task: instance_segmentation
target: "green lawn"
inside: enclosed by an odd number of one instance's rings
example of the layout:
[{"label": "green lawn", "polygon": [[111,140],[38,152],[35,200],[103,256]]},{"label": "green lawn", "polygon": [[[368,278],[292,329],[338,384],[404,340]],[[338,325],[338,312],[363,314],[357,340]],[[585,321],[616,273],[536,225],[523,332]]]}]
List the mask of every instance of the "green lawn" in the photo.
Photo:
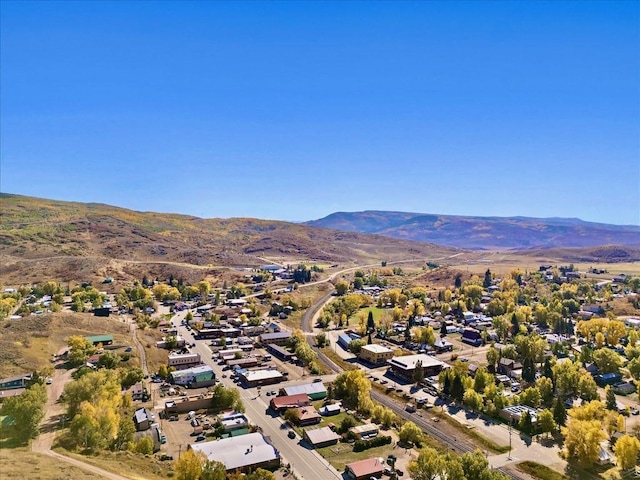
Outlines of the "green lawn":
[{"label": "green lawn", "polygon": [[353,444],[339,442],[335,445],[318,449],[317,450],[320,455],[321,455],[340,472],[344,471],[345,465],[352,462],[365,459],[372,457],[381,457],[385,458],[393,447],[390,445],[385,445],[369,449],[359,452],[353,452]]},{"label": "green lawn", "polygon": [[372,312],[374,320],[377,324],[380,318],[386,310],[375,306],[371,306],[369,307],[360,309],[355,312],[348,320],[349,326],[353,326],[357,325],[358,321],[358,317],[363,314],[364,314],[367,319],[369,312]]},{"label": "green lawn", "polygon": [[[352,417],[355,421],[357,425],[364,423],[357,418],[347,414],[344,410],[338,414],[331,416],[323,416],[321,422],[312,428],[318,428],[327,426],[330,423],[332,423],[338,427],[345,417]],[[322,400],[312,402],[312,404],[318,411],[323,405],[323,400]]]}]

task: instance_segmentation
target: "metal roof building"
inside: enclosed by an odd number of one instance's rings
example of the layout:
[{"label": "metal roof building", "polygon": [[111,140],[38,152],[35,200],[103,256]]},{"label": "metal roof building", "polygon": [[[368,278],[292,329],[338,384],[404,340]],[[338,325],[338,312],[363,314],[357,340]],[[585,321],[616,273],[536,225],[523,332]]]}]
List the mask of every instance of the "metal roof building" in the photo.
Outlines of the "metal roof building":
[{"label": "metal roof building", "polygon": [[257,468],[277,468],[280,464],[280,455],[277,449],[267,441],[261,433],[258,432],[204,443],[196,443],[189,446],[192,450],[203,452],[209,461],[218,461],[224,464],[227,471],[238,469],[242,471],[253,470]]},{"label": "metal roof building", "polygon": [[282,389],[285,395],[289,395],[306,394],[313,400],[317,400],[325,398],[327,394],[326,388],[322,382],[315,382],[307,384],[288,386]]}]

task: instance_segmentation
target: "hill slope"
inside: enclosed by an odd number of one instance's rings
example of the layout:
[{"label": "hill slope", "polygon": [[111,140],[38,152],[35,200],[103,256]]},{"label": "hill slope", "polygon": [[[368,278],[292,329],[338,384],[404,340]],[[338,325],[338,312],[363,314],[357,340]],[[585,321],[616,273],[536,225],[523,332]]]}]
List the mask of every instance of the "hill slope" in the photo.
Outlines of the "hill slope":
[{"label": "hill slope", "polygon": [[328,230],[293,223],[245,218],[223,219],[204,219],[187,215],[139,212],[101,204],[88,204],[50,200],[0,193],[0,282],[33,281],[39,278],[80,279],[98,275],[115,276],[105,265],[125,262],[128,266],[136,263],[199,267],[228,266],[255,266],[280,260],[284,263],[297,261],[369,263],[411,257],[428,259],[455,254],[457,249],[373,235]]},{"label": "hill slope", "polygon": [[306,222],[308,225],[352,232],[371,233],[407,240],[419,241],[470,249],[516,249],[570,247],[587,247],[612,244],[634,247],[640,246],[640,226],[622,226],[587,222],[577,219],[561,218],[489,217],[454,216],[401,212],[371,211],[362,212],[338,212],[318,220]]}]

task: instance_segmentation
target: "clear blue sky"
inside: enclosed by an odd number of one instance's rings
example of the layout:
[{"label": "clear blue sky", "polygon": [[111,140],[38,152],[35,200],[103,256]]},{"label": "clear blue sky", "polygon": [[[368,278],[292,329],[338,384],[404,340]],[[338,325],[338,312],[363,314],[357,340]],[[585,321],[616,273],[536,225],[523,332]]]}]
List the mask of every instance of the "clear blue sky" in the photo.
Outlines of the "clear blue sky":
[{"label": "clear blue sky", "polygon": [[253,217],[301,221],[319,218],[333,212],[372,209],[471,215],[567,217],[618,224],[640,224],[640,21],[638,1],[564,2],[282,2],[15,2],[1,1],[1,65],[0,191],[82,202],[101,202],[134,209],[192,214],[204,217]]}]

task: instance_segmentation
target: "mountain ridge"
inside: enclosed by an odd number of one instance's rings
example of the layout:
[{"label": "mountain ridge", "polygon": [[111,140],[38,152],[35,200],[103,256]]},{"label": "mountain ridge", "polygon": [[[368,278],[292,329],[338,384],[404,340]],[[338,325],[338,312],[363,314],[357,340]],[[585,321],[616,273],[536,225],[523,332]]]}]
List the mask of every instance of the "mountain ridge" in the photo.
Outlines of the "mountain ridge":
[{"label": "mountain ridge", "polygon": [[323,218],[306,222],[307,225],[353,232],[370,233],[408,240],[431,243],[475,250],[548,248],[567,247],[589,247],[600,245],[616,244],[632,247],[640,247],[640,226],[606,224],[581,220],[577,218],[567,218],[557,217],[545,218],[518,216],[512,217],[447,215],[424,213],[372,210],[357,212],[335,212]]}]

